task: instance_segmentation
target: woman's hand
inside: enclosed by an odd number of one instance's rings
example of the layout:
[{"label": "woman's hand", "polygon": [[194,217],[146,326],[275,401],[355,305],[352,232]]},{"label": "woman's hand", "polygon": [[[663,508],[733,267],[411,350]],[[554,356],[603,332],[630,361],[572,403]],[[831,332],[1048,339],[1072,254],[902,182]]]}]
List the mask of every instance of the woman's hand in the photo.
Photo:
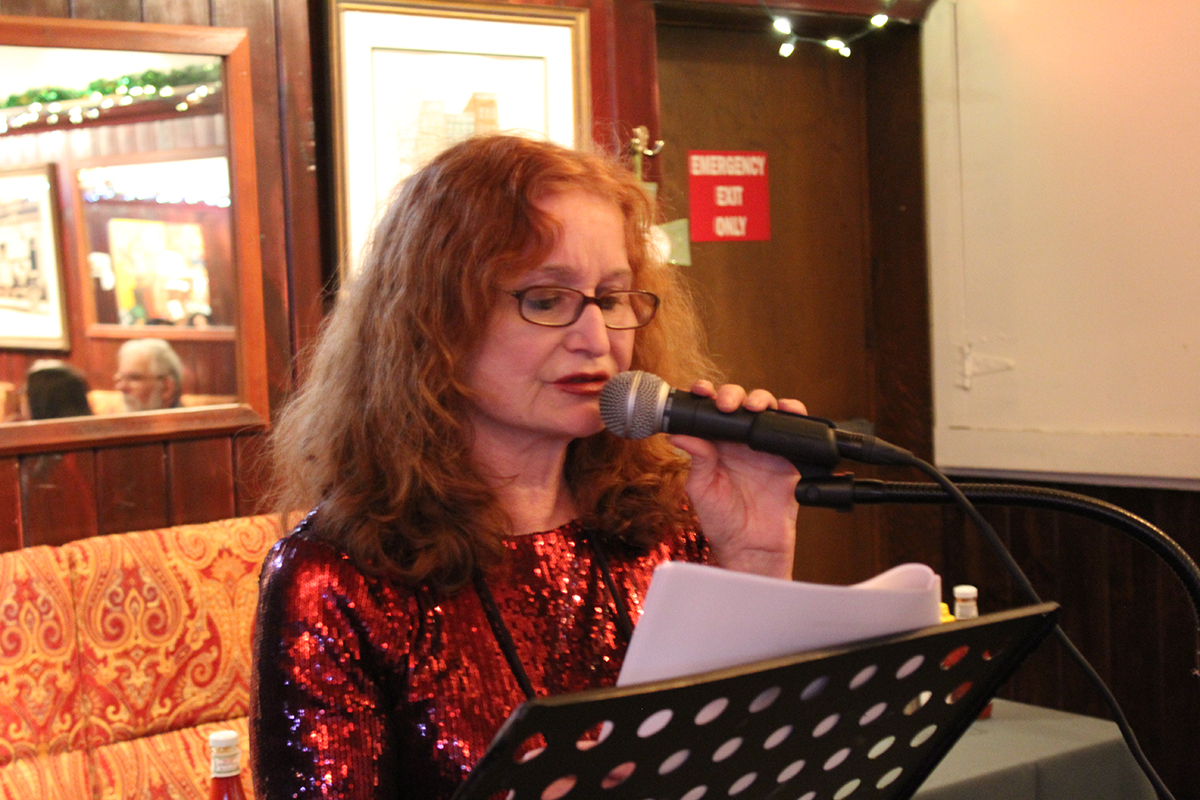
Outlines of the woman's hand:
[{"label": "woman's hand", "polygon": [[[754,451],[743,443],[713,442],[685,435],[672,435],[671,443],[691,455],[692,461],[686,490],[719,565],[735,570],[790,579],[794,556],[798,507],[794,494],[799,478],[798,470],[784,458]],[[769,408],[803,414],[808,412],[802,402],[792,399],[777,399],[769,392],[759,389],[747,393],[742,386],[727,384],[716,390],[710,381],[698,381],[690,390],[697,394],[713,398],[719,410],[728,411],[743,407],[750,411],[761,411]]]}]

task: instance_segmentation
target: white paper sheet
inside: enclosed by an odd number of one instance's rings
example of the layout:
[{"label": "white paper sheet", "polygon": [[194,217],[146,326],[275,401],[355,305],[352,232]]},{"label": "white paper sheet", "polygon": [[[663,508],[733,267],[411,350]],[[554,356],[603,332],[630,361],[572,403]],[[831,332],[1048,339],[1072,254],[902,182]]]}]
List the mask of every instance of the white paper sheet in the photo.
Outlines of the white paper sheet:
[{"label": "white paper sheet", "polygon": [[617,685],[624,686],[709,671],[924,627],[940,622],[941,580],[930,567],[920,564],[902,564],[860,584],[837,586],[774,579],[696,564],[669,561],[657,567],[645,599],[643,614],[635,629]]}]

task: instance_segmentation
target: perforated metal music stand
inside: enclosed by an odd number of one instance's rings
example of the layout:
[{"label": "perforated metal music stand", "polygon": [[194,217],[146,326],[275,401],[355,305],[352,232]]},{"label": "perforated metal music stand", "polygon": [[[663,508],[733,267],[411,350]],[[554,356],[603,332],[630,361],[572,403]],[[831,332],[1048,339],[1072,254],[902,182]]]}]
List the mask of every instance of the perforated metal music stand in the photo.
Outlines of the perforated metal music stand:
[{"label": "perforated metal music stand", "polygon": [[907,800],[1017,667],[1052,629],[1058,616],[1058,604],[1048,603],[834,648],[673,680],[535,699],[516,708],[456,795],[455,800],[690,800],[731,797],[740,800]]}]

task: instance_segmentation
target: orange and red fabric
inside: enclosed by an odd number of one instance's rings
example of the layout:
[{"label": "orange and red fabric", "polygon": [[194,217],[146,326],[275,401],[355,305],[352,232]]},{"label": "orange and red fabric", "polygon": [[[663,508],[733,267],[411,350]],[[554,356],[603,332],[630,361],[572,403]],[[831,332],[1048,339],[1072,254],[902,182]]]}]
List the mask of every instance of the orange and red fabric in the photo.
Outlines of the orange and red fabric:
[{"label": "orange and red fabric", "polygon": [[90,795],[84,747],[84,729],[74,606],[71,593],[69,567],[66,554],[52,547],[35,547],[0,555],[0,797],[73,800]]},{"label": "orange and red fabric", "polygon": [[[260,563],[281,532],[277,517],[263,516],[84,539],[56,548],[32,548],[3,555],[3,564],[15,577],[0,574],[0,702],[0,797],[183,798],[206,799],[208,780],[207,733],[224,728],[238,730],[246,749],[251,643]],[[59,796],[49,780],[71,781]],[[249,773],[243,770],[243,783],[250,797]],[[47,758],[70,762],[52,768]]]}]

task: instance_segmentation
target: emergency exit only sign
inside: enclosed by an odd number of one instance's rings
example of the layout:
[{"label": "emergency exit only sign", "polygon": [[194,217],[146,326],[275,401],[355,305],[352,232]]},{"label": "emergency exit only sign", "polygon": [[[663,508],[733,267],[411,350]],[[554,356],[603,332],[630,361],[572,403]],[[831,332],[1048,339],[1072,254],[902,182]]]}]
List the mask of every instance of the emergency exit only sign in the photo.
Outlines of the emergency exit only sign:
[{"label": "emergency exit only sign", "polygon": [[688,151],[690,224],[690,240],[698,242],[752,240],[770,240],[770,231],[767,156],[764,152]]}]

